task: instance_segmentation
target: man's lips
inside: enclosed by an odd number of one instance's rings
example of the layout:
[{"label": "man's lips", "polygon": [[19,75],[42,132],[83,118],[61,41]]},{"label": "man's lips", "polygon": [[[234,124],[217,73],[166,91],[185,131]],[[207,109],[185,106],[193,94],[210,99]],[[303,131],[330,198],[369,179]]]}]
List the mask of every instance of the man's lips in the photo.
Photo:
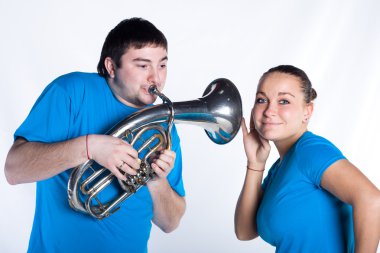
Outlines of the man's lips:
[{"label": "man's lips", "polygon": [[[149,92],[149,90],[152,85],[150,84],[151,85],[146,85],[142,86],[142,89],[146,95],[149,95],[156,96],[156,95]],[[157,85],[153,85],[156,86],[158,91],[160,91],[159,87]]]},{"label": "man's lips", "polygon": [[151,94],[149,91],[149,87],[151,86],[146,86],[142,87],[142,89],[145,95],[153,95],[155,94]]}]

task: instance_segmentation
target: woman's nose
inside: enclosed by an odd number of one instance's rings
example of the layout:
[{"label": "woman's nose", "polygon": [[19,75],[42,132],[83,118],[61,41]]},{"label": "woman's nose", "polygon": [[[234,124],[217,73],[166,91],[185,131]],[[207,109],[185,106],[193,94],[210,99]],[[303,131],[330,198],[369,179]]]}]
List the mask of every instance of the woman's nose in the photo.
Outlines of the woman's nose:
[{"label": "woman's nose", "polygon": [[272,103],[268,103],[266,108],[264,112],[264,115],[268,116],[272,116],[276,114],[277,112],[277,107],[276,105]]}]

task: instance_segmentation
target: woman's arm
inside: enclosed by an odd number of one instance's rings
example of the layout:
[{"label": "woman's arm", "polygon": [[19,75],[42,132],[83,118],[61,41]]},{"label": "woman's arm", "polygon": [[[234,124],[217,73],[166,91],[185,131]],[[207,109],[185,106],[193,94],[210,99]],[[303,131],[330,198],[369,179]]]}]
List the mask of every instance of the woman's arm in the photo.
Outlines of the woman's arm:
[{"label": "woman's arm", "polygon": [[376,253],[380,238],[380,192],[376,187],[363,173],[347,160],[343,159],[336,162],[329,167],[324,173],[321,182],[321,186],[330,192],[342,201],[352,205],[353,209],[354,228],[355,240],[355,253]]},{"label": "woman's arm", "polygon": [[256,215],[262,196],[261,184],[263,177],[263,173],[265,168],[265,164],[270,152],[270,147],[269,142],[261,137],[255,129],[251,115],[250,127],[250,131],[247,129],[244,118],[241,125],[243,136],[244,147],[247,158],[247,170],[245,179],[242,190],[239,197],[235,211],[235,216],[234,220],[235,228],[235,234],[239,240],[250,240],[256,238],[258,235],[256,223]]},{"label": "woman's arm", "polygon": [[[263,176],[262,172],[255,171],[247,169],[247,171],[243,187],[236,205],[234,221],[235,227],[235,234],[239,240],[251,240],[258,237],[256,222],[256,216],[257,212],[262,196],[261,184]],[[264,166],[258,166],[257,169],[259,170],[264,169]]]}]

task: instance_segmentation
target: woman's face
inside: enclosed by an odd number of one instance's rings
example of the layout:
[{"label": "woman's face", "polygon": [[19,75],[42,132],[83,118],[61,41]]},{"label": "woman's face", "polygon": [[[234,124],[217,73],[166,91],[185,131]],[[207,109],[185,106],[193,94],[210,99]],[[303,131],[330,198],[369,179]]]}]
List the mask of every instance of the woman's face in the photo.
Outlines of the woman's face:
[{"label": "woman's face", "polygon": [[312,103],[308,104],[305,103],[304,96],[301,86],[300,80],[296,77],[292,75],[278,72],[273,72],[264,79],[258,87],[254,106],[252,110],[252,116],[254,121],[255,127],[260,135],[264,138],[275,142],[290,139],[296,140],[307,130],[307,123],[312,113],[313,107]]}]

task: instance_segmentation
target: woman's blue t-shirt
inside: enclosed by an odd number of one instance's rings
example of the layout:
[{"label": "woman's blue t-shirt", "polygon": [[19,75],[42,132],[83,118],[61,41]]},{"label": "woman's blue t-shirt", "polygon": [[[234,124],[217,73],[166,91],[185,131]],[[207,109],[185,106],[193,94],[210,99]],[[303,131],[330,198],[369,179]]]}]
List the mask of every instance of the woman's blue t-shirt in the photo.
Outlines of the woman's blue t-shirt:
[{"label": "woman's blue t-shirt", "polygon": [[271,168],[262,185],[264,193],[257,215],[257,225],[260,236],[266,241],[276,247],[276,252],[281,253],[296,252],[319,253],[334,253],[353,252],[354,248],[352,213],[351,206],[341,201],[320,186],[322,176],[325,170],[336,161],[345,158],[339,150],[329,141],[310,132],[305,132],[301,138],[294,144],[281,161],[277,160]]}]

